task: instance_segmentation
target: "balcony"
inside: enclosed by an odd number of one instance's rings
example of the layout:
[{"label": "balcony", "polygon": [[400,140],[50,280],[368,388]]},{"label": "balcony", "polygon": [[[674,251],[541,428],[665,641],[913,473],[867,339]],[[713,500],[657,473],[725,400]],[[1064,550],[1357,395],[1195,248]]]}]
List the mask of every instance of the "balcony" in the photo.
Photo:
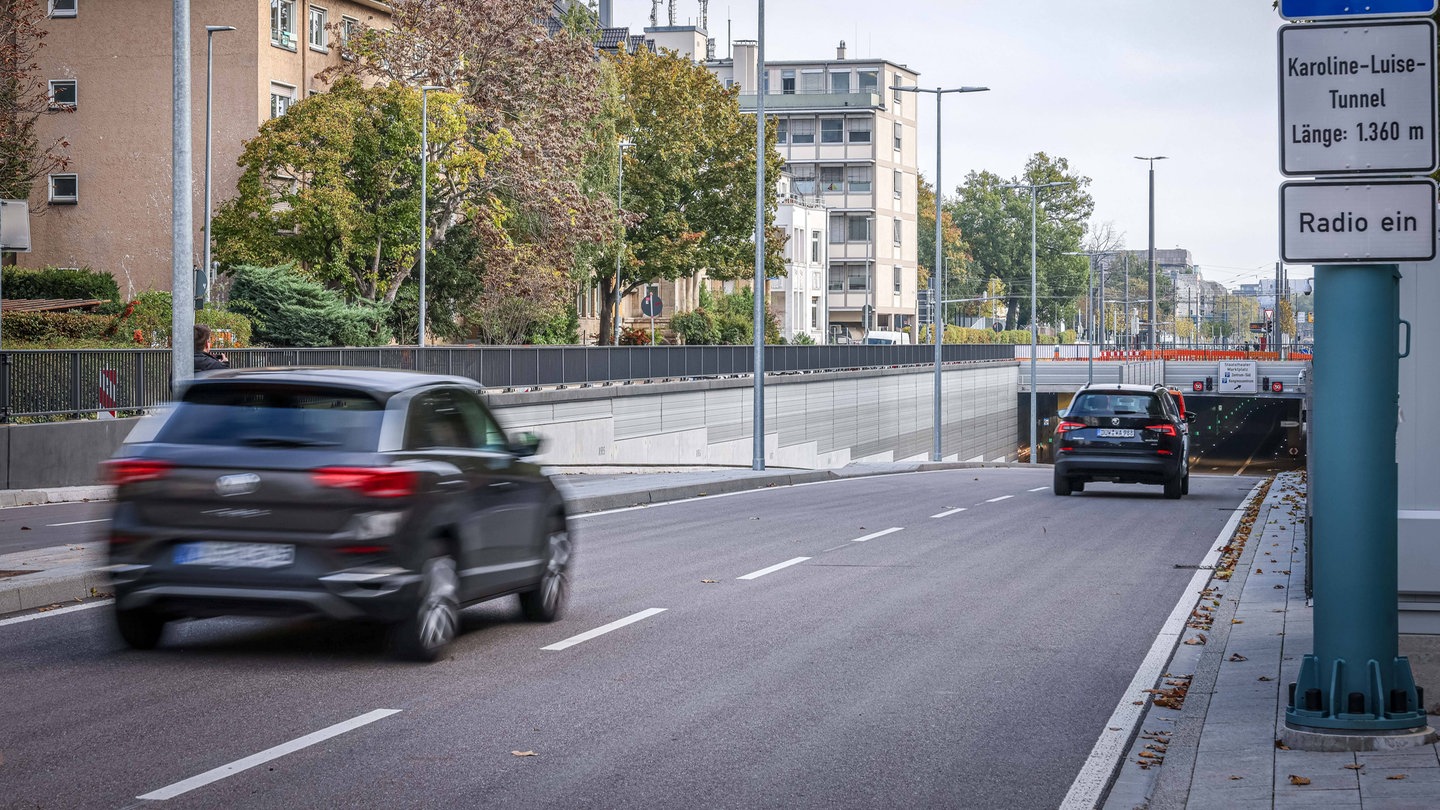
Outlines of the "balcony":
[{"label": "balcony", "polygon": [[[846,93],[770,94],[765,95],[766,112],[783,112],[812,110],[879,109],[883,108],[883,96],[877,93],[865,92]],[[739,94],[738,101],[742,112],[753,112],[756,107],[756,93]]]}]

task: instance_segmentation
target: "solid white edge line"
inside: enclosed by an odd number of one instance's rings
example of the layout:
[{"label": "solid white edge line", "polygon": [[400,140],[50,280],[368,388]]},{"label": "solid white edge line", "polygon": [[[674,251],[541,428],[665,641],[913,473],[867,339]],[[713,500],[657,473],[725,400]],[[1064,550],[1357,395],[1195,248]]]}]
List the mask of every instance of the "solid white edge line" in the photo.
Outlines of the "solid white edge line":
[{"label": "solid white edge line", "polygon": [[[1101,734],[1060,806],[1060,810],[1094,810],[1126,751],[1149,704],[1144,689],[1152,688],[1158,683],[1184,632],[1186,621],[1201,598],[1200,592],[1213,574],[1213,568],[1240,521],[1263,485],[1263,481],[1256,484],[1235,510],[1218,536],[1214,546],[1201,562],[1202,569],[1194,574],[1121,697]],[[1142,705],[1133,704],[1138,697]]]},{"label": "solid white edge line", "polygon": [[262,764],[371,723],[402,711],[397,709],[378,709],[331,726],[184,780],[137,797],[137,799],[159,801],[167,800]]},{"label": "solid white edge line", "polygon": [[985,503],[994,503],[1015,497],[1012,495],[1004,495],[998,497],[986,500]]},{"label": "solid white edge line", "polygon": [[894,527],[876,532],[857,538],[853,538],[851,542],[863,542],[903,530],[903,527]]},{"label": "solid white edge line", "polygon": [[666,611],[666,608],[649,608],[602,626],[541,648],[546,651],[559,651],[592,639],[628,625],[642,620]]},{"label": "solid white edge line", "polygon": [[800,563],[812,559],[809,557],[797,557],[736,578],[742,580],[753,580],[768,574]]},{"label": "solid white edge line", "polygon": [[932,519],[944,518],[967,510],[968,509],[963,507],[948,510],[931,516]]},{"label": "solid white edge line", "polygon": [[108,522],[112,520],[111,518],[103,518],[101,519],[96,519],[50,524],[45,524],[45,527],[62,527],[95,523],[104,522]]},{"label": "solid white edge line", "polygon": [[0,620],[0,626],[16,624],[99,607],[113,604],[113,598],[104,599],[47,611],[42,613],[38,613]]}]

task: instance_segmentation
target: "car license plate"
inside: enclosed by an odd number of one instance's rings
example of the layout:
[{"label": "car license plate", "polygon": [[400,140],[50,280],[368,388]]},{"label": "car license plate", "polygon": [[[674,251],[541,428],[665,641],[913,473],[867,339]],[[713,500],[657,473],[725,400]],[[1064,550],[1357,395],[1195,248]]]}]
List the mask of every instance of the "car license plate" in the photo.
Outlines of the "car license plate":
[{"label": "car license plate", "polygon": [[221,567],[273,568],[291,565],[294,560],[294,546],[287,544],[201,541],[177,544],[174,553],[174,563],[185,565],[203,565]]},{"label": "car license plate", "polygon": [[1136,432],[1132,429],[1100,429],[1096,432],[1099,438],[1133,438]]}]

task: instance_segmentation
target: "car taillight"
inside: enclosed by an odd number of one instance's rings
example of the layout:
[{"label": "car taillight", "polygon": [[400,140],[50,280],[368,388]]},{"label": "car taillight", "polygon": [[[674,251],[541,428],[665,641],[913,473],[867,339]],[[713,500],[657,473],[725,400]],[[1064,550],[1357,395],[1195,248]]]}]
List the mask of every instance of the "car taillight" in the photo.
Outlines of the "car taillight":
[{"label": "car taillight", "polygon": [[419,474],[411,470],[392,468],[328,467],[312,470],[312,478],[319,486],[335,488],[349,489],[370,497],[383,498],[406,497],[415,494]]},{"label": "car taillight", "polygon": [[1056,434],[1062,434],[1071,431],[1085,428],[1087,426],[1083,423],[1070,421],[1061,421],[1056,428]]},{"label": "car taillight", "polygon": [[1147,430],[1153,431],[1163,435],[1174,436],[1178,436],[1178,432],[1174,426],[1170,424],[1159,424],[1147,426]]},{"label": "car taillight", "polygon": [[112,485],[117,486],[161,479],[170,473],[174,465],[165,461],[138,459],[121,459],[104,462],[101,465],[105,480]]},{"label": "car taillight", "polygon": [[371,555],[384,554],[390,552],[390,546],[384,545],[348,545],[339,547],[338,546],[337,551],[343,554],[362,555]]}]

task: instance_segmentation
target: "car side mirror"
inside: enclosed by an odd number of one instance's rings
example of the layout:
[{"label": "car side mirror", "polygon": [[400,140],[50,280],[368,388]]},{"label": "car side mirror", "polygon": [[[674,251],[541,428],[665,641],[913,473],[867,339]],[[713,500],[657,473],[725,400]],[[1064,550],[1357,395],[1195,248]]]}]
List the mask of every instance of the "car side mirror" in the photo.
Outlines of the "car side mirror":
[{"label": "car side mirror", "polygon": [[518,458],[532,457],[538,454],[543,443],[541,437],[532,432],[526,431],[512,437],[510,443],[510,451]]},{"label": "car side mirror", "polygon": [[1195,412],[1185,411],[1183,415],[1184,416],[1184,420],[1188,423],[1194,422],[1196,418]]}]

